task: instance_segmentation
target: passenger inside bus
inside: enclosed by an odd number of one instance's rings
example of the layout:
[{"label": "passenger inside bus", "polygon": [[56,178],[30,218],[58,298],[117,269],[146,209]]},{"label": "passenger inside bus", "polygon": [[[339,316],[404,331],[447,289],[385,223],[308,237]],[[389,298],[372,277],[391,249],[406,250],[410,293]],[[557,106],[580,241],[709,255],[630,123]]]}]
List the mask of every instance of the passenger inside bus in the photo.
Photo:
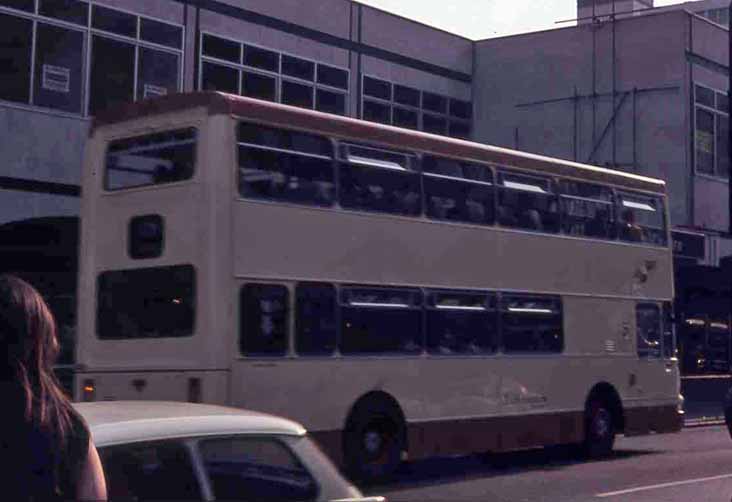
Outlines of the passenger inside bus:
[{"label": "passenger inside bus", "polygon": [[644,239],[644,235],[642,227],[635,222],[635,213],[630,209],[625,209],[623,213],[623,222],[622,232],[624,240],[632,242],[642,242]]}]

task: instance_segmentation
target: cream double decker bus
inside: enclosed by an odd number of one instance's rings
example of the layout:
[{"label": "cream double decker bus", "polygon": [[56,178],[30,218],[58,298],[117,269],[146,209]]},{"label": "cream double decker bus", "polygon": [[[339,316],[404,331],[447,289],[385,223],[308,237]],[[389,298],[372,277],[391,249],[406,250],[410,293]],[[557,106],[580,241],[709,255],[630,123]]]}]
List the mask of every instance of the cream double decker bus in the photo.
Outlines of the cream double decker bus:
[{"label": "cream double decker bus", "polygon": [[130,105],[95,120],[87,150],[83,180],[76,391],[77,400],[165,399],[227,404],[287,416],[304,424],[332,457],[361,477],[386,475],[404,458],[517,449],[561,443],[583,443],[589,455],[609,454],[615,435],[679,431],[683,414],[670,305],[674,294],[665,184],[655,179],[220,93],[171,95]]}]

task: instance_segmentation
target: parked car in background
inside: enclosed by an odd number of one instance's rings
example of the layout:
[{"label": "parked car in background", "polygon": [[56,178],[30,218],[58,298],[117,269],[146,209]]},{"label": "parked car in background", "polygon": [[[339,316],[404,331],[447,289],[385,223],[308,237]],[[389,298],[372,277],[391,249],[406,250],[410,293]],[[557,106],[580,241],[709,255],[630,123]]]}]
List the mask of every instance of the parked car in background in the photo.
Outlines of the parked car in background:
[{"label": "parked car in background", "polygon": [[299,501],[384,502],[383,497],[363,497],[360,491],[346,480],[311,440],[302,426],[287,419],[235,408],[178,402],[142,401],[106,401],[89,403],[76,403],[75,407],[88,423],[104,467],[110,501],[121,500],[186,500]]}]

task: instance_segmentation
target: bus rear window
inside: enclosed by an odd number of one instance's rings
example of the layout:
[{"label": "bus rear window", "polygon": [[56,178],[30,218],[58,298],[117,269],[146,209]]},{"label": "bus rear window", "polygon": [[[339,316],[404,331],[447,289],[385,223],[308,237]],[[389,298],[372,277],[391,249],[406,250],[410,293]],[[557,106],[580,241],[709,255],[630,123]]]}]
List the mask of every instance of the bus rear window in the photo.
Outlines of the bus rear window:
[{"label": "bus rear window", "polygon": [[193,176],[196,141],[196,130],[191,128],[177,130],[111,141],[107,150],[105,162],[105,190],[115,190],[175,182],[189,179]]},{"label": "bus rear window", "polygon": [[98,336],[101,340],[182,337],[192,335],[195,321],[195,274],[192,265],[173,266],[113,271],[108,271],[101,274],[98,280],[98,297],[97,316]]}]

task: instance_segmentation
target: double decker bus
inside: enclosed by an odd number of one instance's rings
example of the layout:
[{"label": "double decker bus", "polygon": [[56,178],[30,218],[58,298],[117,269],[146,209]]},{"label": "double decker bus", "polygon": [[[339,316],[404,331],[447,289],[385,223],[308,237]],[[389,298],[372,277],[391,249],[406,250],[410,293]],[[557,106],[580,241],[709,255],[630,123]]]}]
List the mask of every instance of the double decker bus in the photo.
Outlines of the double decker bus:
[{"label": "double decker bus", "polygon": [[660,180],[221,93],[194,93],[138,102],[96,118],[90,133],[83,175],[76,392],[77,400],[164,399],[226,404],[282,415],[302,422],[330,455],[357,476],[376,477],[389,473],[405,458],[519,449],[562,443],[582,443],[591,456],[610,453],[615,435],[679,431],[683,412],[671,316],[673,281],[665,184]]}]

